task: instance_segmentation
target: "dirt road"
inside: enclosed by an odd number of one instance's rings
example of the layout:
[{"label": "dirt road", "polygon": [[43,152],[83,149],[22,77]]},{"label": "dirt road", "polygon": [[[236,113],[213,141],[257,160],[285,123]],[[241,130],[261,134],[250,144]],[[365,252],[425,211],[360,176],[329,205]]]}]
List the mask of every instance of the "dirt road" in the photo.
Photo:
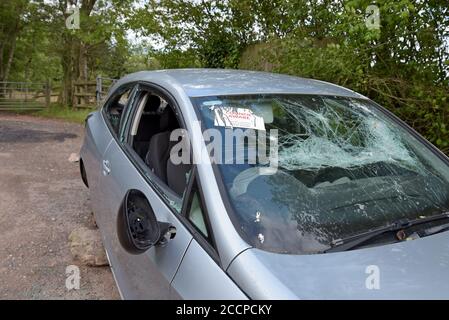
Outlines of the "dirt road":
[{"label": "dirt road", "polygon": [[0,299],[115,299],[119,298],[109,267],[80,267],[80,289],[68,291],[66,287],[66,266],[77,265],[70,253],[67,237],[73,229],[80,226],[91,226],[90,215],[90,206],[87,189],[83,185],[79,176],[78,164],[67,161],[71,153],[78,153],[82,140],[83,126],[60,121],[21,116],[0,114]]}]

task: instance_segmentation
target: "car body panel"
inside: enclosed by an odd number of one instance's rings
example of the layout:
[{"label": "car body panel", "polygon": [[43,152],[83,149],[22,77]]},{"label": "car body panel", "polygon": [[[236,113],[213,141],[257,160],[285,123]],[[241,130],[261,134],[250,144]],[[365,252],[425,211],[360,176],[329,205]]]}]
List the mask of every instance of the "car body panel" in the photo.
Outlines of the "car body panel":
[{"label": "car body panel", "polygon": [[107,148],[113,139],[112,135],[109,131],[103,120],[101,113],[97,111],[90,116],[86,127],[83,146],[80,151],[80,156],[84,165],[90,192],[92,206],[97,225],[102,229],[103,223],[102,218],[108,210],[108,205],[106,201],[94,201],[97,199],[105,199],[104,189],[101,187],[102,169],[102,162],[103,156]]},{"label": "car body panel", "polygon": [[103,120],[99,111],[93,113],[89,118],[89,125],[86,126],[82,147],[80,151],[80,155],[83,160],[88,177],[90,190],[97,189],[96,183],[98,182],[100,172],[96,169],[101,167],[101,159],[110,142],[112,141],[112,136],[105,125],[103,124]]},{"label": "car body panel", "polygon": [[[238,256],[227,271],[230,275],[252,299],[280,299],[284,298],[305,299],[449,299],[449,233],[445,232],[420,239],[344,252],[308,255],[277,254],[254,249],[247,250]],[[378,287],[371,285],[370,277],[375,271],[379,277]]]},{"label": "car body panel", "polygon": [[111,92],[124,83],[136,81],[148,81],[162,86],[171,92],[175,89],[181,90],[189,97],[223,95],[253,94],[262,93],[277,93],[286,94],[290,93],[307,94],[333,95],[358,98],[365,98],[364,96],[345,88],[322,81],[264,72],[235,70],[229,69],[175,69],[171,70],[143,71],[128,75],[120,80],[112,87]]},{"label": "car body panel", "polygon": [[247,297],[233,281],[217,264],[201,247],[196,240],[192,240],[185,256],[172,284],[173,288],[180,296],[187,297],[191,299],[200,299],[204,300],[219,299],[247,299]]}]

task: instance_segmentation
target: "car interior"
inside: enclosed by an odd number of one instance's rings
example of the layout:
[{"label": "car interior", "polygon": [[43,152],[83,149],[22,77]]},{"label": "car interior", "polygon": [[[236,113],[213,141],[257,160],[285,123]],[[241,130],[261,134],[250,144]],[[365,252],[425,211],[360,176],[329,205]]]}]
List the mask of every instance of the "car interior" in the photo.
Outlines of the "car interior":
[{"label": "car interior", "polygon": [[131,91],[131,89],[127,89],[123,93],[116,96],[113,99],[110,103],[108,103],[107,111],[107,115],[110,122],[114,131],[114,132],[118,133],[121,119],[123,112],[124,109],[128,101]]},{"label": "car interior", "polygon": [[131,129],[131,144],[133,148],[146,164],[151,171],[164,183],[172,190],[181,197],[186,187],[189,173],[191,169],[191,164],[175,164],[171,161],[170,156],[172,149],[179,141],[170,141],[170,135],[173,130],[181,128],[174,110],[172,106],[162,97],[154,93],[144,92],[138,101],[137,111]]}]

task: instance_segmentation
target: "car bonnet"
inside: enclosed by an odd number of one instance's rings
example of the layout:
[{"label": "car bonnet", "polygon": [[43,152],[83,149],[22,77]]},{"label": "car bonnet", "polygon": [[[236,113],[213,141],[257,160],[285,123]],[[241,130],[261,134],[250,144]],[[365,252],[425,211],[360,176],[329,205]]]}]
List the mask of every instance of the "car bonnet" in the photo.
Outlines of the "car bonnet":
[{"label": "car bonnet", "polygon": [[304,255],[296,255],[272,253],[252,248],[241,253],[232,263],[228,270],[229,274],[249,297],[256,299],[414,299],[449,299],[449,231],[415,240],[343,252],[322,254]]}]

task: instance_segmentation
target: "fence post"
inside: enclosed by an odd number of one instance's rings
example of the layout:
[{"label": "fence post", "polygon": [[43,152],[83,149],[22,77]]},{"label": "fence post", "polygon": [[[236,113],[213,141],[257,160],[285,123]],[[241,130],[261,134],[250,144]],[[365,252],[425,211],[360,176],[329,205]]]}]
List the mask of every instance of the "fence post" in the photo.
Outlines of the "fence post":
[{"label": "fence post", "polygon": [[96,102],[98,108],[100,105],[102,89],[102,80],[101,75],[98,75],[96,78]]},{"label": "fence post", "polygon": [[20,82],[20,96],[22,100],[21,99],[20,106],[23,107],[24,105],[24,100],[25,102],[27,101],[23,99],[23,94],[24,90],[23,86],[23,82]]},{"label": "fence post", "polygon": [[45,104],[48,109],[50,107],[51,99],[51,84],[49,79],[47,79],[45,87]]},{"label": "fence post", "polygon": [[29,101],[28,100],[29,88],[30,85],[27,83],[25,83],[25,102]]}]

